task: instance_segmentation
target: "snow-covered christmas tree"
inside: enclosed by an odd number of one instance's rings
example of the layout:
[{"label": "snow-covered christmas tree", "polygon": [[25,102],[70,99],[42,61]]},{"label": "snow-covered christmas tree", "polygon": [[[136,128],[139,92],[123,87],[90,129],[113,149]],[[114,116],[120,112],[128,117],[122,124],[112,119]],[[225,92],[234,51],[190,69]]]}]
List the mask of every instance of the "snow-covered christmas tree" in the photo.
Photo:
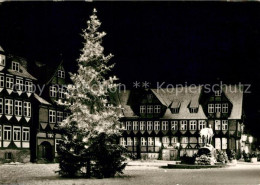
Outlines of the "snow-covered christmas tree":
[{"label": "snow-covered christmas tree", "polygon": [[118,110],[121,108],[110,103],[108,97],[110,92],[115,90],[117,88],[117,84],[115,83],[116,77],[108,77],[108,72],[112,69],[114,65],[107,64],[113,55],[104,55],[104,49],[101,44],[102,42],[102,38],[107,34],[104,32],[99,32],[98,30],[101,24],[96,15],[96,10],[94,9],[89,21],[87,21],[87,28],[83,32],[82,36],[84,37],[84,47],[78,60],[78,72],[71,75],[72,84],[67,87],[66,99],[65,103],[58,102],[64,105],[71,111],[71,115],[60,124],[60,127],[63,133],[63,139],[58,150],[60,157],[60,163],[61,173],[69,175],[74,175],[84,164],[84,157],[88,154],[88,149],[91,145],[101,134],[105,134],[105,138],[119,134],[120,124]]}]

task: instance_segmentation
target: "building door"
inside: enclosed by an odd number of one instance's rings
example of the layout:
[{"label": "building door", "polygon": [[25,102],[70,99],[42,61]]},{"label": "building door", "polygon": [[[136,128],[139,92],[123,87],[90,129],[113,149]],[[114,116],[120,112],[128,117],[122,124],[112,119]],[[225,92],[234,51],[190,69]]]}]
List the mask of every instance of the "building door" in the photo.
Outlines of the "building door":
[{"label": "building door", "polygon": [[45,141],[44,142],[43,141],[39,147],[39,157],[46,160],[51,162],[52,160],[53,162],[53,153],[52,149],[53,151],[51,144],[49,142]]}]

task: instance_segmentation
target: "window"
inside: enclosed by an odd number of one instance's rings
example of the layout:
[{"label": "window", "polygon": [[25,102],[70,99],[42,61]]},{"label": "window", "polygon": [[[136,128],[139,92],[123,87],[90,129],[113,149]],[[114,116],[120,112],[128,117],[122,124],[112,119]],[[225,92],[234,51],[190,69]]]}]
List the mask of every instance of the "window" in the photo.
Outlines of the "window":
[{"label": "window", "polygon": [[59,123],[63,121],[63,112],[57,111],[57,122]]},{"label": "window", "polygon": [[13,60],[12,65],[12,70],[17,71],[19,72],[20,68],[20,64],[18,62],[14,62]]},{"label": "window", "polygon": [[70,113],[66,112],[64,112],[64,118],[65,120],[68,116],[69,118]]},{"label": "window", "polygon": [[154,130],[160,130],[160,122],[158,121],[154,121]]},{"label": "window", "polygon": [[131,130],[131,121],[127,121],[126,124],[126,128],[127,130]]},{"label": "window", "polygon": [[133,121],[133,130],[138,130],[138,121]]},{"label": "window", "polygon": [[215,104],[215,112],[221,112],[221,104]]},{"label": "window", "polygon": [[222,130],[228,130],[228,120],[222,120]]},{"label": "window", "polygon": [[203,143],[202,137],[198,137],[198,141],[200,144]]},{"label": "window", "polygon": [[168,121],[162,121],[162,130],[168,130]]},{"label": "window", "polygon": [[25,81],[25,92],[31,93],[33,90],[33,83],[30,81]]},{"label": "window", "polygon": [[165,145],[169,145],[169,137],[165,137],[167,136],[163,137],[162,138],[162,143]]},{"label": "window", "polygon": [[0,114],[3,114],[3,100],[4,99],[0,98]]},{"label": "window", "polygon": [[222,103],[222,112],[224,113],[228,113],[228,103],[224,103],[223,105]]},{"label": "window", "polygon": [[3,137],[4,140],[11,140],[11,126],[4,126],[4,130]]},{"label": "window", "polygon": [[20,141],[21,139],[21,128],[19,127],[13,127],[13,140],[16,141]]},{"label": "window", "polygon": [[22,101],[15,100],[15,115],[20,116],[22,116]]},{"label": "window", "polygon": [[171,130],[178,130],[178,121],[171,121]]},{"label": "window", "polygon": [[132,146],[133,145],[133,141],[131,137],[127,137],[127,146]]},{"label": "window", "polygon": [[160,113],[161,109],[161,106],[159,105],[155,105],[154,108],[154,113]]},{"label": "window", "polygon": [[148,105],[147,108],[147,113],[153,113],[153,106],[152,105]]},{"label": "window", "polygon": [[222,138],[222,149],[227,149],[227,138]]},{"label": "window", "polygon": [[153,137],[148,137],[148,146],[154,146],[154,141]]},{"label": "window", "polygon": [[193,130],[197,130],[197,124],[195,120],[191,120],[190,123],[190,128],[188,129]]},{"label": "window", "polygon": [[65,93],[64,88],[59,88],[59,98],[63,99],[65,97]]},{"label": "window", "polygon": [[126,141],[124,137],[121,137],[120,140],[120,145],[125,146],[126,146]]},{"label": "window", "polygon": [[216,90],[215,92],[215,96],[221,96],[221,90]]},{"label": "window", "polygon": [[208,104],[208,113],[214,113],[214,104]]},{"label": "window", "polygon": [[187,130],[187,121],[186,120],[184,121],[180,121],[180,130]]},{"label": "window", "polygon": [[14,89],[13,88],[14,79],[11,77],[6,77],[6,88],[10,89]]},{"label": "window", "polygon": [[57,95],[57,88],[54,86],[50,86],[50,97],[56,97]]},{"label": "window", "polygon": [[197,113],[198,112],[198,108],[190,108],[190,113]]},{"label": "window", "polygon": [[24,102],[24,116],[27,117],[31,117],[31,103],[29,102]]},{"label": "window", "polygon": [[206,127],[206,121],[204,120],[199,120],[199,126],[198,124],[199,130],[200,130]]},{"label": "window", "polygon": [[15,90],[18,91],[22,91],[23,89],[23,80],[18,78],[17,80],[16,78]]},{"label": "window", "polygon": [[146,113],[146,106],[145,105],[141,105],[140,108],[140,113]]},{"label": "window", "polygon": [[49,110],[49,122],[52,123],[56,123],[56,111],[53,110]]},{"label": "window", "polygon": [[145,121],[141,121],[140,124],[140,130],[145,130]]},{"label": "window", "polygon": [[181,139],[181,143],[187,144],[188,142],[188,137],[182,137]]},{"label": "window", "polygon": [[55,139],[55,152],[57,152],[57,149],[61,141],[61,139]]},{"label": "window", "polygon": [[221,121],[219,120],[215,120],[215,130],[221,130]]},{"label": "window", "polygon": [[215,148],[217,149],[221,149],[221,142],[220,138],[215,138]]},{"label": "window", "polygon": [[5,66],[5,56],[0,54],[0,64],[1,66]]},{"label": "window", "polygon": [[147,121],[147,130],[153,130],[153,122],[151,121]]},{"label": "window", "polygon": [[4,86],[4,75],[0,75],[0,87],[3,88]]},{"label": "window", "polygon": [[14,114],[13,113],[13,100],[9,99],[5,99],[5,114],[10,115]]},{"label": "window", "polygon": [[148,94],[147,97],[147,99],[151,101],[153,97],[153,95],[152,94]]},{"label": "window", "polygon": [[30,129],[27,127],[23,127],[22,131],[23,129],[23,136],[22,140],[25,141],[29,141],[30,137]]},{"label": "window", "polygon": [[62,70],[58,70],[58,77],[63,78],[65,78],[65,72]]},{"label": "window", "polygon": [[175,114],[179,112],[179,108],[172,108],[172,113]]},{"label": "window", "polygon": [[137,147],[138,143],[137,137],[134,137],[134,142],[133,143],[135,147],[136,145]]},{"label": "window", "polygon": [[146,146],[147,145],[147,141],[145,137],[141,137],[141,146]]},{"label": "window", "polygon": [[172,137],[171,139],[171,143],[174,144],[178,143],[178,137]]}]

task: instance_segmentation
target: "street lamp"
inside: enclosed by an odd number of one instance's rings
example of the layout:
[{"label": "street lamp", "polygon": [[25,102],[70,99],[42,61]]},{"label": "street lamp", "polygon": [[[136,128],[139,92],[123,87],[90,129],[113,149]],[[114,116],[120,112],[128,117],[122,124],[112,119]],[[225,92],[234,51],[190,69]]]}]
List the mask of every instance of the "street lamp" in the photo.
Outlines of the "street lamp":
[{"label": "street lamp", "polygon": [[249,136],[248,141],[249,139],[250,147],[251,153],[252,151],[252,145],[251,145],[253,141],[253,137],[251,136]]},{"label": "street lamp", "polygon": [[247,135],[243,134],[242,137],[241,137],[243,142],[245,142],[247,139]]}]

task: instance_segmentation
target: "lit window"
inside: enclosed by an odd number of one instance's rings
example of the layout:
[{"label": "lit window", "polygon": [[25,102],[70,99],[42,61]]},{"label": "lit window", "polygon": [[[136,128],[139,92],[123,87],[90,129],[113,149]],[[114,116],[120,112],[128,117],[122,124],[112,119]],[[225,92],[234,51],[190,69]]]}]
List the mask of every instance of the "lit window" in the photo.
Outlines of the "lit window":
[{"label": "lit window", "polygon": [[178,143],[178,137],[172,137],[171,139],[171,143],[174,144]]},{"label": "lit window", "polygon": [[199,125],[199,130],[200,130],[206,127],[206,121],[204,120],[199,120],[199,124],[198,127]]},{"label": "lit window", "polygon": [[127,130],[131,130],[131,121],[127,121],[126,124],[126,128]]},{"label": "lit window", "polygon": [[58,77],[61,78],[65,78],[65,72],[62,70],[58,70]]},{"label": "lit window", "polygon": [[215,92],[215,96],[221,96],[221,90],[216,90]]},{"label": "lit window", "polygon": [[169,143],[169,137],[165,136],[166,137],[162,137],[162,142],[164,145],[168,145]]},{"label": "lit window", "polygon": [[14,79],[11,77],[6,77],[6,88],[10,89],[14,89],[13,88]]},{"label": "lit window", "polygon": [[222,120],[222,130],[228,130],[228,120]]},{"label": "lit window", "polygon": [[198,137],[198,143],[201,143],[199,144],[203,143],[203,141],[201,137]]},{"label": "lit window", "polygon": [[0,114],[3,114],[3,100],[4,99],[0,98]]},{"label": "lit window", "polygon": [[224,103],[223,105],[222,103],[222,112],[224,113],[228,113],[228,103]]},{"label": "lit window", "polygon": [[187,121],[186,120],[184,121],[180,121],[180,130],[187,130]]},{"label": "lit window", "polygon": [[221,148],[221,142],[220,138],[215,138],[215,148],[220,150]]},{"label": "lit window", "polygon": [[171,130],[178,130],[178,121],[171,121]]},{"label": "lit window", "polygon": [[227,138],[222,138],[222,147],[223,151],[225,149],[227,149]]},{"label": "lit window", "polygon": [[138,121],[133,121],[133,130],[138,130]]},{"label": "lit window", "polygon": [[53,110],[49,110],[49,122],[52,123],[56,123],[56,111]]},{"label": "lit window", "polygon": [[0,75],[0,88],[3,88],[4,86],[4,75]]},{"label": "lit window", "polygon": [[192,130],[196,130],[197,128],[197,124],[195,120],[191,120],[190,123],[190,128],[188,129]]},{"label": "lit window", "polygon": [[148,146],[154,146],[154,141],[153,137],[148,137]]},{"label": "lit window", "polygon": [[22,91],[23,89],[23,80],[21,79],[16,79],[15,90],[18,91]]},{"label": "lit window", "polygon": [[215,120],[215,130],[221,130],[221,121],[219,120]]},{"label": "lit window", "polygon": [[54,86],[50,86],[50,97],[56,97],[57,95],[57,88]]},{"label": "lit window", "polygon": [[215,104],[215,112],[221,112],[221,104]]},{"label": "lit window", "polygon": [[31,93],[33,90],[33,83],[30,81],[25,81],[25,92]]},{"label": "lit window", "polygon": [[134,146],[137,146],[138,145],[138,141],[137,137],[134,137],[134,143],[133,141]]},{"label": "lit window", "polygon": [[0,64],[1,66],[5,66],[5,56],[0,54]]},{"label": "lit window", "polygon": [[160,113],[161,109],[161,106],[159,105],[155,105],[154,108],[154,113]]},{"label": "lit window", "polygon": [[13,127],[13,140],[16,141],[20,141],[21,139],[21,128],[19,127]]},{"label": "lit window", "polygon": [[208,104],[208,113],[214,113],[214,104]]},{"label": "lit window", "polygon": [[22,101],[15,100],[15,115],[20,116],[22,116]]},{"label": "lit window", "polygon": [[158,121],[154,121],[154,130],[158,130],[156,131],[160,130],[160,122]]},{"label": "lit window", "polygon": [[26,127],[23,127],[23,136],[22,140],[25,141],[29,141],[30,137],[30,128]]},{"label": "lit window", "polygon": [[145,121],[140,121],[140,130],[145,130]]},{"label": "lit window", "polygon": [[123,137],[121,137],[120,140],[120,145],[122,146],[126,146],[126,139]]},{"label": "lit window", "polygon": [[152,105],[148,105],[147,108],[147,113],[153,113],[153,106]]},{"label": "lit window", "polygon": [[11,140],[11,126],[4,126],[4,130],[2,131],[4,131],[3,135],[3,139],[6,140]]},{"label": "lit window", "polygon": [[147,146],[147,141],[145,137],[141,137],[141,146]]},{"label": "lit window", "polygon": [[55,139],[55,152],[57,152],[57,149],[59,145],[62,140],[60,139]]},{"label": "lit window", "polygon": [[132,146],[133,145],[133,141],[131,137],[127,137],[127,146]]},{"label": "lit window", "polygon": [[27,117],[31,117],[31,103],[29,102],[24,102],[24,116]]},{"label": "lit window", "polygon": [[140,108],[140,113],[146,113],[146,106],[145,105],[141,105]]},{"label": "lit window", "polygon": [[63,121],[63,112],[57,111],[57,122],[59,123]]},{"label": "lit window", "polygon": [[65,93],[64,88],[59,88],[59,98],[63,99],[65,97]]},{"label": "lit window", "polygon": [[188,142],[188,137],[182,137],[181,139],[181,143],[187,144]]},{"label": "lit window", "polygon": [[13,100],[9,99],[5,99],[5,114],[10,115],[14,114],[13,113]]},{"label": "lit window", "polygon": [[162,121],[162,130],[168,130],[168,121]]},{"label": "lit window", "polygon": [[147,130],[153,130],[153,122],[151,121],[147,121]]},{"label": "lit window", "polygon": [[17,71],[19,72],[20,68],[20,64],[17,62],[12,62],[12,70]]}]

